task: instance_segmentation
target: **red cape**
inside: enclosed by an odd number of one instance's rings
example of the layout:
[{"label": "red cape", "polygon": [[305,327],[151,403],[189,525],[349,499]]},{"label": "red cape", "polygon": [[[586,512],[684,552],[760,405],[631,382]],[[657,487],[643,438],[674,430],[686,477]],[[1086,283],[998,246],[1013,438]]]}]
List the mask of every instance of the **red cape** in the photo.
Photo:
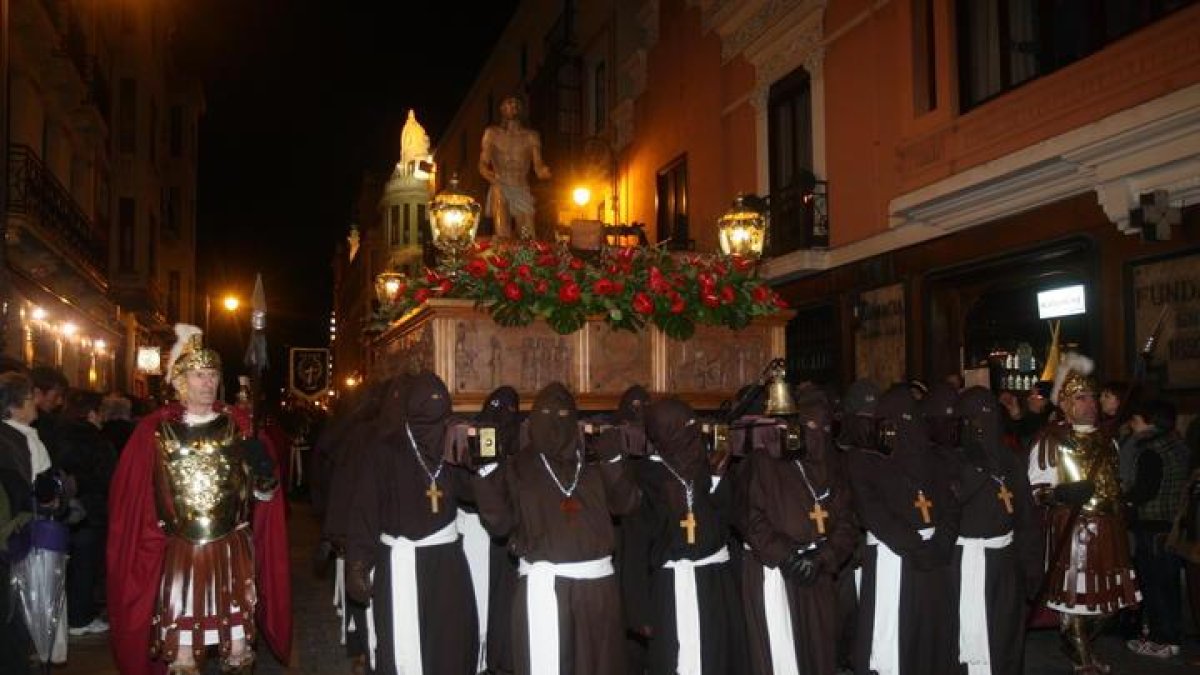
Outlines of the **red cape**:
[{"label": "red cape", "polygon": [[[110,489],[107,553],[107,597],[110,625],[110,643],[119,671],[124,675],[151,675],[165,672],[165,663],[150,659],[151,620],[155,610],[166,538],[159,526],[154,495],[155,430],[163,420],[183,415],[181,405],[170,404],[148,415],[139,423],[121,455]],[[256,617],[259,628],[275,657],[286,665],[291,653],[292,620],[290,575],[284,491],[279,488],[269,502],[255,502],[252,525],[259,596]],[[244,433],[249,434],[251,429],[249,418],[235,409],[218,405],[217,409],[231,414]],[[277,455],[271,443],[267,443],[268,450]]]}]

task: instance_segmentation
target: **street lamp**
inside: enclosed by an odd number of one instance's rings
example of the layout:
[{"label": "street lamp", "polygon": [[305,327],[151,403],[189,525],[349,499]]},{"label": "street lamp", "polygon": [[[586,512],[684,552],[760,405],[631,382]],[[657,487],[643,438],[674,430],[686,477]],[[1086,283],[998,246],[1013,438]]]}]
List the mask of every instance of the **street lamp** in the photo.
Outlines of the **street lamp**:
[{"label": "street lamp", "polygon": [[743,257],[755,260],[762,255],[767,234],[768,216],[766,212],[753,204],[751,195],[739,194],[735,199],[731,208],[718,220],[719,241],[722,253],[726,255]]},{"label": "street lamp", "polygon": [[473,245],[481,209],[480,205],[471,197],[459,190],[457,175],[451,179],[447,188],[435,196],[429,208],[433,244],[446,258],[446,267],[454,270],[458,265],[461,255]]}]

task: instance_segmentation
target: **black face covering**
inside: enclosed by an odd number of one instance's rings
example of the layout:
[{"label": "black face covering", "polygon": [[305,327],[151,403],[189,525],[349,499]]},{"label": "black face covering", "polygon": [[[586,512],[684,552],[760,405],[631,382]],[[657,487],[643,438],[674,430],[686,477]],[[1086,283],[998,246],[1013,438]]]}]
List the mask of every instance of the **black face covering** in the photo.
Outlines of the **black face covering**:
[{"label": "black face covering", "polygon": [[988,389],[976,386],[966,389],[959,397],[955,404],[955,414],[961,419],[961,444],[969,460],[978,466],[984,466],[988,456],[1002,451],[1001,436],[1001,425],[999,407],[995,397]]},{"label": "black face covering", "polygon": [[503,453],[516,453],[520,427],[519,396],[516,390],[509,386],[502,386],[490,394],[476,418],[476,425],[481,426],[489,426],[495,428],[497,432],[497,440]]},{"label": "black face covering", "polygon": [[937,383],[930,388],[926,396],[919,404],[920,409],[925,419],[932,443],[944,447],[957,447],[959,443],[959,435],[960,425],[954,409],[958,394],[953,387],[946,383]]},{"label": "black face covering", "polygon": [[830,407],[825,401],[814,399],[804,404],[800,409],[798,417],[802,428],[803,443],[797,458],[808,458],[813,460],[820,461],[824,458],[832,443],[832,412]]},{"label": "black face covering", "polygon": [[542,389],[536,396],[529,419],[530,427],[530,437],[534,450],[545,454],[547,458],[561,462],[573,462],[580,443],[576,404],[571,394],[561,383],[553,382]]},{"label": "black face covering", "polygon": [[639,384],[630,387],[623,393],[616,413],[614,417],[615,421],[619,423],[624,422],[640,424],[644,424],[644,415],[646,407],[650,404],[650,396],[647,390]]},{"label": "black face covering", "polygon": [[451,412],[451,401],[447,387],[440,378],[430,372],[421,372],[409,381],[405,399],[406,403],[405,408],[408,426],[420,452],[425,456],[436,461],[443,456],[443,443],[446,427],[446,421]]},{"label": "black face covering", "polygon": [[927,448],[927,432],[916,403],[907,385],[895,385],[880,397],[875,413],[875,417],[878,426],[873,450],[885,456],[920,453]]},{"label": "black face covering", "polygon": [[706,465],[705,450],[699,423],[692,408],[687,404],[677,399],[666,399],[649,405],[645,415],[646,433],[656,452],[679,473],[684,476],[693,477],[700,473]]},{"label": "black face covering", "polygon": [[852,383],[842,399],[842,409],[840,433],[837,442],[845,447],[874,448],[877,444],[878,431],[874,416],[880,394],[878,387],[870,380],[860,379]]}]

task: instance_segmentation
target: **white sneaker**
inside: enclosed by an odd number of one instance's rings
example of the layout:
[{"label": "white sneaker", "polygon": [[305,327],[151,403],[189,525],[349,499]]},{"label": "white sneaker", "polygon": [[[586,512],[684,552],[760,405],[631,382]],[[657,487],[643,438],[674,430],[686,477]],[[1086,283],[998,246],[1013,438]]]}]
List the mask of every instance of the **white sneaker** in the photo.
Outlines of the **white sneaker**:
[{"label": "white sneaker", "polygon": [[97,617],[88,624],[84,626],[75,628],[69,628],[68,633],[72,636],[77,637],[92,634],[102,634],[108,632],[110,628],[108,623],[101,618]]}]

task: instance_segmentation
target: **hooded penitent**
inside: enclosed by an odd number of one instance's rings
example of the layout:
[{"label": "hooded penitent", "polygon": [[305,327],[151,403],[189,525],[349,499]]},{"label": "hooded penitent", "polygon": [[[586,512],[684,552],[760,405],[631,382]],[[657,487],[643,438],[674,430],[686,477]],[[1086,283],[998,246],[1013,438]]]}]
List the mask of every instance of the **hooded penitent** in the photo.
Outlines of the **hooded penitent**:
[{"label": "hooded penitent", "polygon": [[438,462],[442,458],[446,428],[446,421],[451,412],[451,402],[449,393],[445,383],[436,375],[427,371],[414,376],[408,381],[405,393],[405,413],[407,425],[418,450],[427,461]]},{"label": "hooded penitent", "polygon": [[872,380],[860,379],[851,384],[842,400],[843,411],[840,437],[838,439],[839,444],[848,447],[870,447],[874,445],[875,427],[873,418],[880,394],[878,386]]},{"label": "hooded penitent", "polygon": [[872,448],[883,455],[915,455],[927,449],[927,430],[916,401],[906,385],[895,385],[880,397],[874,414],[880,431]]},{"label": "hooded penitent", "polygon": [[641,424],[644,420],[645,409],[650,403],[651,398],[648,391],[642,385],[633,385],[624,392],[619,402],[618,408],[614,418],[617,423],[628,422]]},{"label": "hooded penitent", "polygon": [[926,395],[919,403],[919,408],[927,426],[931,442],[938,446],[949,448],[957,447],[959,441],[958,436],[958,421],[953,408],[959,395],[953,386],[939,382],[930,387]]},{"label": "hooded penitent", "polygon": [[960,420],[961,429],[960,442],[966,459],[977,468],[986,469],[1001,452],[1008,452],[1001,444],[1001,423],[997,401],[991,391],[981,386],[974,386],[963,391],[954,405],[954,416]]},{"label": "hooded penitent", "polygon": [[543,388],[536,396],[529,419],[530,427],[531,447],[536,452],[544,454],[550,462],[564,466],[574,466],[577,450],[581,452],[576,403],[570,393],[561,383],[555,382]]},{"label": "hooded penitent", "polygon": [[832,412],[829,405],[823,397],[811,397],[799,404],[798,418],[804,429],[805,447],[804,456],[812,461],[819,462],[824,460],[832,443]]},{"label": "hooded penitent", "polygon": [[495,428],[497,433],[497,440],[502,454],[510,454],[516,451],[520,428],[519,395],[513,387],[503,386],[493,391],[487,398],[475,420],[478,426],[486,426]]},{"label": "hooded penitent", "polygon": [[645,420],[647,437],[657,454],[686,479],[695,480],[707,473],[708,469],[700,426],[691,407],[679,399],[666,399],[649,405],[646,409]]}]

